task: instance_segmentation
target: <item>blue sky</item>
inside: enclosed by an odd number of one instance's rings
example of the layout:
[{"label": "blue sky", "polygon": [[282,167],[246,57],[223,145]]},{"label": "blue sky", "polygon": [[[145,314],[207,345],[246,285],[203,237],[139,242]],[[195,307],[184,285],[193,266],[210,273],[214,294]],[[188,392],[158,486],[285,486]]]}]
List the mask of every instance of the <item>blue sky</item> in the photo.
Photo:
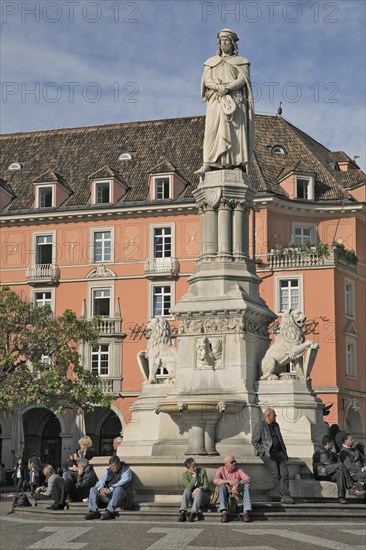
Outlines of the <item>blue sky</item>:
[{"label": "blue sky", "polygon": [[82,126],[205,114],[205,107],[200,98],[200,80],[204,60],[216,52],[216,31],[227,27],[235,30],[239,36],[239,52],[251,61],[251,76],[254,87],[256,112],[275,114],[281,100],[285,118],[331,149],[346,151],[350,156],[359,155],[358,163],[365,170],[365,26],[365,2],[361,0],[312,1],[308,0],[286,1],[278,0],[219,2],[172,0],[155,1],[83,0],[1,0],[1,65],[2,69],[1,132],[6,133]]}]

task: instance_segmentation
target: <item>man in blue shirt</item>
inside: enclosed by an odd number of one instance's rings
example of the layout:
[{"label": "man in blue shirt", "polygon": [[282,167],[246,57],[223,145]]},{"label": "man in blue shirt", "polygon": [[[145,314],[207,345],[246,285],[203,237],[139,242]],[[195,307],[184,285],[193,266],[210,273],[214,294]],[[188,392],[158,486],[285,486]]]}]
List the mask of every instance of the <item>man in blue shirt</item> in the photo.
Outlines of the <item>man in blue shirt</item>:
[{"label": "man in blue shirt", "polygon": [[[115,512],[116,508],[122,506],[127,499],[131,497],[131,487],[132,473],[128,465],[121,461],[117,455],[113,455],[109,460],[109,467],[99,481],[96,487],[91,488],[89,495],[89,511],[85,518],[87,520],[99,519],[106,520],[114,519],[116,516]],[[106,507],[106,510],[102,517],[97,507]]]}]

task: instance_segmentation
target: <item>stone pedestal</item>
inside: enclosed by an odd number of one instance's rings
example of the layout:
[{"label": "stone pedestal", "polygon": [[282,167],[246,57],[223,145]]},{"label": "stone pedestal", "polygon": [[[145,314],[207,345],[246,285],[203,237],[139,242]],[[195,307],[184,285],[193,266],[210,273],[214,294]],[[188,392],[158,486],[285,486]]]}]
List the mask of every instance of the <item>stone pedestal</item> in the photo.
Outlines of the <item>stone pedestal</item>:
[{"label": "stone pedestal", "polygon": [[268,407],[274,408],[288,452],[289,456],[304,459],[311,467],[311,458],[314,451],[314,445],[319,443],[326,432],[326,425],[323,420],[323,403],[314,393],[307,381],[294,379],[287,380],[258,381],[255,385],[258,398],[258,405],[263,410]]}]

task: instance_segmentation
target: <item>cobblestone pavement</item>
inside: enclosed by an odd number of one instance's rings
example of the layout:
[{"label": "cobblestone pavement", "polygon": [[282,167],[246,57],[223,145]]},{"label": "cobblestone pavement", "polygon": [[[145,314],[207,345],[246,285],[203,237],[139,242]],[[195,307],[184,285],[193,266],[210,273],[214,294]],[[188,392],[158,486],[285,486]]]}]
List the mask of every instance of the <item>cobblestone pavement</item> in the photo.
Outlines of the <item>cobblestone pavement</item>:
[{"label": "cobblestone pavement", "polygon": [[104,522],[100,520],[88,521],[78,518],[74,520],[62,518],[62,511],[59,517],[51,520],[34,519],[14,514],[7,515],[10,503],[0,503],[0,549],[5,550],[34,550],[38,549],[75,550],[83,549],[90,550],[270,550],[305,550],[309,549],[356,550],[364,550],[366,541],[365,526],[360,523],[342,522],[327,522],[323,523],[305,522],[288,522],[282,525],[277,522],[255,522],[248,524],[233,522],[224,525],[218,522],[210,523],[200,522],[181,524],[170,522],[129,519]]}]

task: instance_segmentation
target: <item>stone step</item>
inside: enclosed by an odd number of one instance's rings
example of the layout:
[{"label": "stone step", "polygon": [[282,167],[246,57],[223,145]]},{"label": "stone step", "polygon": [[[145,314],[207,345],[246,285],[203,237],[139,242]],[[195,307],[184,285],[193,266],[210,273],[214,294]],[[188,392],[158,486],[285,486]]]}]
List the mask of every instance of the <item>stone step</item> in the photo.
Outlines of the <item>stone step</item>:
[{"label": "stone step", "polygon": [[[341,505],[336,501],[319,502],[301,502],[291,505],[285,505],[274,502],[257,502],[253,504],[252,517],[254,521],[315,521],[319,522],[326,521],[343,521],[366,522],[366,508],[364,502],[352,503]],[[141,502],[134,506],[132,511],[120,511],[116,521],[135,520],[143,520],[177,522],[179,506],[171,502]],[[42,502],[28,508],[15,508],[16,515],[36,518],[40,517],[52,520],[59,518],[82,519],[88,510],[87,503],[69,503],[69,509],[61,511],[54,511],[45,509],[51,504],[48,502]],[[200,514],[199,519],[211,522],[220,522],[220,514],[215,506],[211,506]]]}]

